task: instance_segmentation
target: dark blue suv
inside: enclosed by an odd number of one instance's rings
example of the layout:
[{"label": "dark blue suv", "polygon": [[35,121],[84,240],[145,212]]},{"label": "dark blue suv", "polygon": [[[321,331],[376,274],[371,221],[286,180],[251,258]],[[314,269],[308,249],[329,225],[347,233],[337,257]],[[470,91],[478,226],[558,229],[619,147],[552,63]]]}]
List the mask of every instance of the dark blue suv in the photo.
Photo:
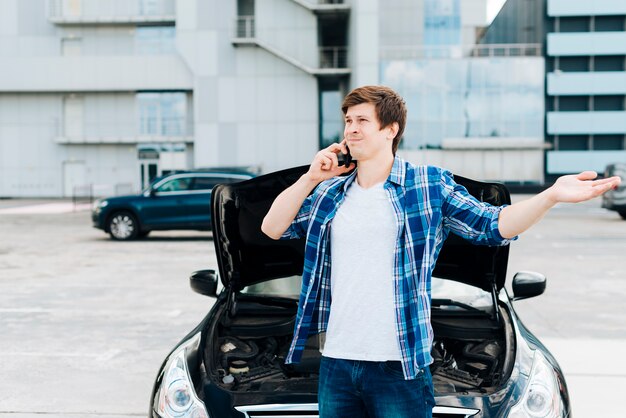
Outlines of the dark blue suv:
[{"label": "dark blue suv", "polygon": [[210,205],[212,188],[218,184],[234,183],[252,178],[254,174],[243,171],[236,172],[222,171],[190,171],[170,174],[156,179],[141,194],[106,198],[95,202],[92,211],[93,226],[103,230],[117,240],[128,240],[147,236],[151,230],[211,230],[211,216]]}]

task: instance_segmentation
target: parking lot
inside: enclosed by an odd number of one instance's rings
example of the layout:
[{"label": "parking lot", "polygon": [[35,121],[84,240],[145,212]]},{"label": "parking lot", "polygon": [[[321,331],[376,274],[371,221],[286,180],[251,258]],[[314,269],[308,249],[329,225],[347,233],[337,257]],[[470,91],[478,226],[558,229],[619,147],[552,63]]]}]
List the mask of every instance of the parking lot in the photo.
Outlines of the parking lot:
[{"label": "parking lot", "polygon": [[[143,240],[131,242],[115,242],[102,232],[91,227],[90,213],[82,207],[74,212],[70,202],[0,200],[0,353],[3,359],[3,377],[0,381],[0,416],[17,417],[41,416],[52,417],[70,416],[105,417],[146,416],[152,384],[161,363],[172,347],[201,319],[211,306],[212,300],[194,293],[189,289],[188,276],[194,270],[217,267],[210,232],[158,232]],[[626,223],[615,213],[601,209],[597,200],[579,205],[561,205],[512,245],[508,277],[521,270],[535,270],[548,276],[548,288],[544,296],[516,303],[516,309],[525,323],[553,352],[563,368],[567,377],[576,417],[622,417],[618,409],[622,393],[626,388],[626,366],[622,360],[626,347],[626,261]]]}]

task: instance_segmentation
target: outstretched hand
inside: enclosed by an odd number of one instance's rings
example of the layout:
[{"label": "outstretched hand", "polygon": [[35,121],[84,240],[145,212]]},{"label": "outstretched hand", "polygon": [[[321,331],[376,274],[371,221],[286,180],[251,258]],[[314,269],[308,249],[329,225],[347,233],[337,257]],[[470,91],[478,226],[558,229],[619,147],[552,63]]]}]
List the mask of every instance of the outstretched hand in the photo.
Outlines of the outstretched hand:
[{"label": "outstretched hand", "polygon": [[593,180],[598,176],[596,172],[592,171],[585,171],[575,175],[566,175],[558,178],[551,188],[551,197],[555,203],[559,202],[572,203],[582,202],[597,197],[610,190],[619,186],[621,180],[619,176],[610,177],[598,180]]}]

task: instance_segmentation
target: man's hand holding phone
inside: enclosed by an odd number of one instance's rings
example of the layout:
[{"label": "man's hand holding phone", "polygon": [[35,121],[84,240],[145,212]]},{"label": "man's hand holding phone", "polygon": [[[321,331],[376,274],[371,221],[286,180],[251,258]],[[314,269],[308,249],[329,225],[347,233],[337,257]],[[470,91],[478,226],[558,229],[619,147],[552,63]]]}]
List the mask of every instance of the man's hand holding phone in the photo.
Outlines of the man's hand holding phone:
[{"label": "man's hand holding phone", "polygon": [[318,152],[311,163],[310,168],[307,174],[312,181],[319,182],[329,179],[336,176],[344,174],[353,170],[357,165],[353,162],[345,139],[340,143],[332,144],[328,147]]}]

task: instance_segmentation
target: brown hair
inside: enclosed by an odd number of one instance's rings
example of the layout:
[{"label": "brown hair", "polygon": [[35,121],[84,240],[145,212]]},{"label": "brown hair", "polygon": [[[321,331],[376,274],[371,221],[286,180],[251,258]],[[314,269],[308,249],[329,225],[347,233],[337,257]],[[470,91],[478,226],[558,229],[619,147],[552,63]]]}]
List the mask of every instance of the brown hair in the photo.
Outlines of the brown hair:
[{"label": "brown hair", "polygon": [[352,90],[344,99],[342,106],[342,112],[345,115],[350,107],[364,103],[370,103],[375,105],[376,114],[380,124],[380,129],[386,128],[397,121],[399,127],[398,131],[393,140],[392,149],[394,155],[395,155],[400,141],[402,137],[406,123],[407,110],[404,100],[395,91],[388,87],[382,86],[364,86]]}]

